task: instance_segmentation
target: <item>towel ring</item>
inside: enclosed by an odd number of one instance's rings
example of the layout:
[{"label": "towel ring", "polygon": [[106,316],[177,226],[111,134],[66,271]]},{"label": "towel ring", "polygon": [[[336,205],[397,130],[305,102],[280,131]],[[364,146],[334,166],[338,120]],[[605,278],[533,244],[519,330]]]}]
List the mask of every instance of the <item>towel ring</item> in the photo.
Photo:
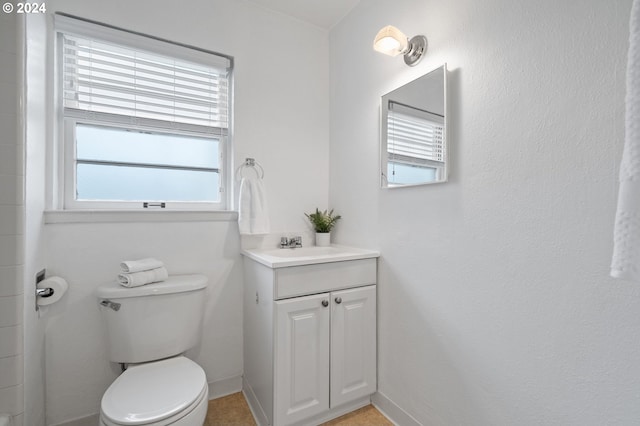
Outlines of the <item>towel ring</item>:
[{"label": "towel ring", "polygon": [[239,166],[236,171],[236,180],[240,180],[242,173],[243,169],[248,168],[252,168],[255,172],[258,178],[263,179],[264,177],[264,170],[262,166],[253,158],[246,158],[244,163]]}]

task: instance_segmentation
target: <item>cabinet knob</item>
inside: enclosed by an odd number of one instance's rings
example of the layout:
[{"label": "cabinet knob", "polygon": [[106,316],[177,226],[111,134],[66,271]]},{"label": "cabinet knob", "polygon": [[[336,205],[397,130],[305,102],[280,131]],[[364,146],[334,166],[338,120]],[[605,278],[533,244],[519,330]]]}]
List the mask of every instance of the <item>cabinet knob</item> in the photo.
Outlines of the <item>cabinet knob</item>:
[{"label": "cabinet knob", "polygon": [[328,300],[322,300],[322,302],[321,302],[323,307],[327,307],[329,304]]},{"label": "cabinet knob", "polygon": [[342,303],[342,301],[341,297],[336,297],[335,300],[336,303],[338,304]]}]

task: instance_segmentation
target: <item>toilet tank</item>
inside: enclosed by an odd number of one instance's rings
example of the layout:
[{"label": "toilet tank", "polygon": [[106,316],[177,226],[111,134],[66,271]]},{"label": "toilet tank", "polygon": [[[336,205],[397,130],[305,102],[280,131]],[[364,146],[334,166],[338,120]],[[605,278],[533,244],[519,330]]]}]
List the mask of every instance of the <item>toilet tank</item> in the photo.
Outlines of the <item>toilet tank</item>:
[{"label": "toilet tank", "polygon": [[102,317],[106,324],[109,358],[112,362],[125,363],[140,363],[170,357],[181,353],[197,345],[201,336],[207,278],[202,275],[175,275],[162,282],[131,288],[124,287],[115,282],[98,287],[96,292]]}]

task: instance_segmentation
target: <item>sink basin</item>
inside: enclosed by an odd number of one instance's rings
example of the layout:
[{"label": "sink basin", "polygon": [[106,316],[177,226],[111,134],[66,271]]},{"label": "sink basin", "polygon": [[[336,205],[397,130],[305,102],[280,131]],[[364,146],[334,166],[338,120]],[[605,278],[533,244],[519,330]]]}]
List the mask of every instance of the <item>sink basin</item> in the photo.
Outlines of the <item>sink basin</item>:
[{"label": "sink basin", "polygon": [[243,250],[242,254],[260,263],[272,268],[276,268],[312,264],[379,257],[380,252],[345,246],[334,245],[327,247],[319,247],[313,246],[290,249],[257,249]]}]

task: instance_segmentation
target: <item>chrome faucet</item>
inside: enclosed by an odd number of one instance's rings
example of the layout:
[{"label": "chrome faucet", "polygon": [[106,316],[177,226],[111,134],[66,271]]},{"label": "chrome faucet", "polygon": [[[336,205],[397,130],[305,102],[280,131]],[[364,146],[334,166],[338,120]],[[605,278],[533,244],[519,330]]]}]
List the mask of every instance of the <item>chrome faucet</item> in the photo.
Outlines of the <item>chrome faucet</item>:
[{"label": "chrome faucet", "polygon": [[297,248],[302,247],[302,240],[301,236],[297,236],[289,238],[285,237],[281,237],[280,248]]}]

